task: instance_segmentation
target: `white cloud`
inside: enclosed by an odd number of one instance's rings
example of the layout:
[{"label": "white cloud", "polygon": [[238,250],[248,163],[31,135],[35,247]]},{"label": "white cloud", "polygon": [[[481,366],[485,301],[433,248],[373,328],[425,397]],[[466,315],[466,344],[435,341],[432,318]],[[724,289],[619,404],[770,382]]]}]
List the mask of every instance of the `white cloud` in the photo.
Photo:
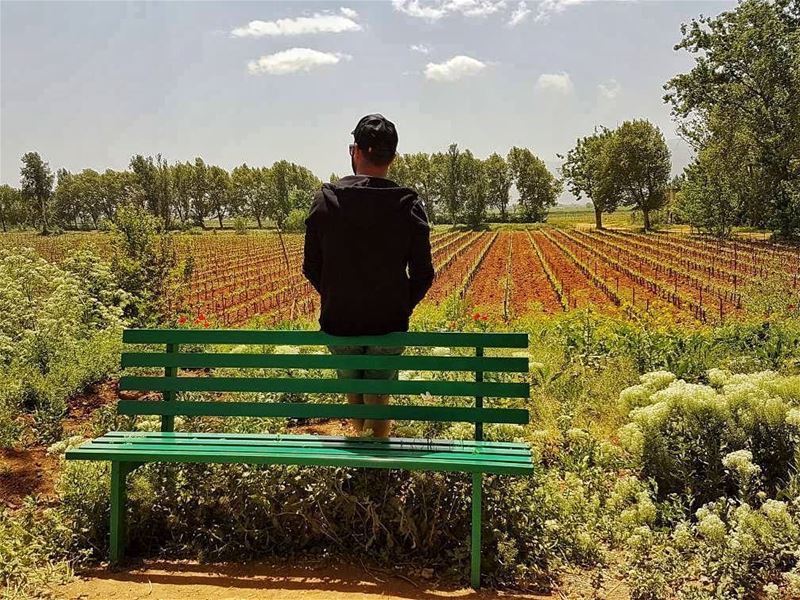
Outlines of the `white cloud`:
[{"label": "white cloud", "polygon": [[616,80],[612,78],[605,82],[598,84],[598,90],[601,96],[606,99],[611,100],[615,99],[619,94],[621,90],[621,86]]},{"label": "white cloud", "polygon": [[344,54],[328,53],[306,48],[293,48],[273,54],[262,56],[256,60],[250,61],[247,66],[249,73],[253,75],[263,74],[278,75],[283,75],[302,71],[307,72],[313,69],[338,63],[342,60],[349,60],[351,56]]},{"label": "white cloud", "polygon": [[358,12],[353,9],[345,7],[340,7],[340,12],[346,17],[351,18],[349,19],[354,19],[358,17]]},{"label": "white cloud", "polygon": [[430,47],[424,44],[415,44],[410,46],[410,49],[413,51],[418,52],[422,54],[429,54],[431,50]]},{"label": "white cloud", "polygon": [[565,72],[560,73],[549,73],[541,74],[538,79],[536,85],[538,89],[551,91],[562,94],[570,94],[574,88],[569,74]]},{"label": "white cloud", "polygon": [[592,1],[594,0],[542,0],[539,4],[537,14],[535,18],[536,22],[547,21],[551,15],[563,12],[569,7]]},{"label": "white cloud", "polygon": [[285,36],[324,33],[336,33],[352,31],[359,31],[363,28],[349,16],[325,14],[315,14],[310,17],[303,17],[279,19],[274,21],[262,21],[258,20],[250,21],[246,26],[233,29],[230,35],[237,37]]},{"label": "white cloud", "polygon": [[460,55],[452,58],[442,63],[427,63],[425,70],[425,78],[436,81],[449,82],[455,81],[464,77],[475,75],[485,69],[486,64],[476,59],[466,56]]},{"label": "white cloud", "polygon": [[507,24],[512,27],[516,26],[527,18],[531,11],[527,6],[527,3],[523,0],[521,0],[512,14]]},{"label": "white cloud", "polygon": [[450,14],[461,14],[468,17],[476,17],[485,16],[496,13],[505,8],[507,0],[391,0],[395,10],[412,17],[434,21]]}]

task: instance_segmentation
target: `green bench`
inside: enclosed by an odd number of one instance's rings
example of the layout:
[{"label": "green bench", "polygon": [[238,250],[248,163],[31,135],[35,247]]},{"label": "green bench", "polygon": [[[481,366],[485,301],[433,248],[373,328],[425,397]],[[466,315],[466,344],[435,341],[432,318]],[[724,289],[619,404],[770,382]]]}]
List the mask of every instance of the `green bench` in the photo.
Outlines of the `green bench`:
[{"label": "green bench", "polygon": [[[160,415],[161,432],[113,431],[66,452],[66,459],[111,461],[110,563],[115,564],[123,558],[125,537],[126,476],[141,464],[153,462],[279,464],[468,472],[472,474],[471,585],[478,589],[480,581],[482,473],[528,475],[533,471],[531,448],[525,443],[483,441],[483,423],[528,424],[530,414],[524,409],[484,407],[484,398],[529,398],[529,384],[483,381],[484,372],[528,373],[528,358],[483,355],[486,348],[528,348],[527,333],[482,333],[410,332],[360,337],[337,337],[314,331],[295,331],[130,329],[123,332],[123,343],[164,346],[165,352],[123,352],[121,366],[164,368],[161,376],[123,376],[118,384],[121,390],[158,391],[164,401],[118,400],[119,415]],[[173,432],[175,415],[186,416],[385,419],[475,423],[475,440],[444,440],[326,436]],[[343,401],[335,404],[284,402],[198,401],[180,400],[178,392],[222,392],[353,393],[474,397],[474,406],[351,405]],[[296,377],[291,372],[268,372],[270,376],[226,377],[213,374],[216,368],[259,369],[388,369],[470,373],[470,381],[412,380],[364,380]],[[262,345],[325,346],[367,345],[408,347],[405,355],[278,354],[259,352]],[[250,345],[249,352],[181,352],[181,345]],[[474,356],[426,355],[413,354],[412,347],[474,348]],[[180,377],[180,369],[211,368],[209,376]]]}]

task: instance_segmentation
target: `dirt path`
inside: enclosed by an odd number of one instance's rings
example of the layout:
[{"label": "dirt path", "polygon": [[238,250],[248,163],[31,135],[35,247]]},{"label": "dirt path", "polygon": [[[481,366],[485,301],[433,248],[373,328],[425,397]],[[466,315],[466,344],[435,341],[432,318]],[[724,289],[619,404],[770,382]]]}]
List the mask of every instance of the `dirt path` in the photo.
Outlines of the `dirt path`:
[{"label": "dirt path", "polygon": [[140,568],[113,572],[102,568],[82,573],[75,581],[56,590],[56,598],[64,600],[144,600],[206,600],[286,600],[299,598],[305,600],[362,600],[378,598],[392,600],[458,598],[481,599],[507,598],[518,599],[548,599],[554,596],[484,590],[477,593],[468,588],[436,586],[420,577],[413,579],[381,569],[341,566],[318,565],[302,567],[290,567],[261,562],[245,564],[201,565],[194,562],[152,562]]}]

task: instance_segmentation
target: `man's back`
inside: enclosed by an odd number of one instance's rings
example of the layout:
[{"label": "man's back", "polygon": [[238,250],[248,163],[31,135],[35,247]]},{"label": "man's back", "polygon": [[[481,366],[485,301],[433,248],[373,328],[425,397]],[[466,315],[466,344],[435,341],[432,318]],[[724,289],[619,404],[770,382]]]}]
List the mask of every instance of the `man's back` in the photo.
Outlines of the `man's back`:
[{"label": "man's back", "polygon": [[354,175],[345,177],[333,184],[325,184],[315,196],[306,224],[306,239],[303,272],[321,295],[320,327],[323,331],[336,335],[368,335],[407,330],[410,314],[429,288],[433,280],[427,216],[416,192],[381,177]]}]

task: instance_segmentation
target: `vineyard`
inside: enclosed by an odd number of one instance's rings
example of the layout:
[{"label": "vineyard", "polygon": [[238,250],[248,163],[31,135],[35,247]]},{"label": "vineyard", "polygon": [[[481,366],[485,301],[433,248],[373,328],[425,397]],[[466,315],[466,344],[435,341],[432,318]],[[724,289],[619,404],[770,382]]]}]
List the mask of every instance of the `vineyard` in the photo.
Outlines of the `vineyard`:
[{"label": "vineyard", "polygon": [[[550,314],[591,306],[600,312],[633,315],[657,312],[679,322],[719,323],[746,310],[747,296],[754,282],[776,277],[785,291],[787,306],[797,305],[800,251],[794,247],[747,239],[720,241],[678,233],[643,234],[627,228],[603,230],[551,226],[533,229],[482,231],[436,229],[430,238],[436,277],[425,301],[439,303],[455,294],[491,318],[506,320],[531,312]],[[166,301],[170,314],[183,321],[202,314],[208,321],[224,326],[240,325],[258,316],[268,324],[301,316],[312,317],[318,309],[318,296],[302,274],[303,235],[270,233],[245,235],[217,234],[175,236],[177,252],[184,264],[186,279]],[[109,238],[103,234],[73,234],[47,238],[31,234],[11,234],[0,237],[0,246],[31,246],[48,260],[59,261],[79,247],[88,247],[106,256],[110,251]]]}]

